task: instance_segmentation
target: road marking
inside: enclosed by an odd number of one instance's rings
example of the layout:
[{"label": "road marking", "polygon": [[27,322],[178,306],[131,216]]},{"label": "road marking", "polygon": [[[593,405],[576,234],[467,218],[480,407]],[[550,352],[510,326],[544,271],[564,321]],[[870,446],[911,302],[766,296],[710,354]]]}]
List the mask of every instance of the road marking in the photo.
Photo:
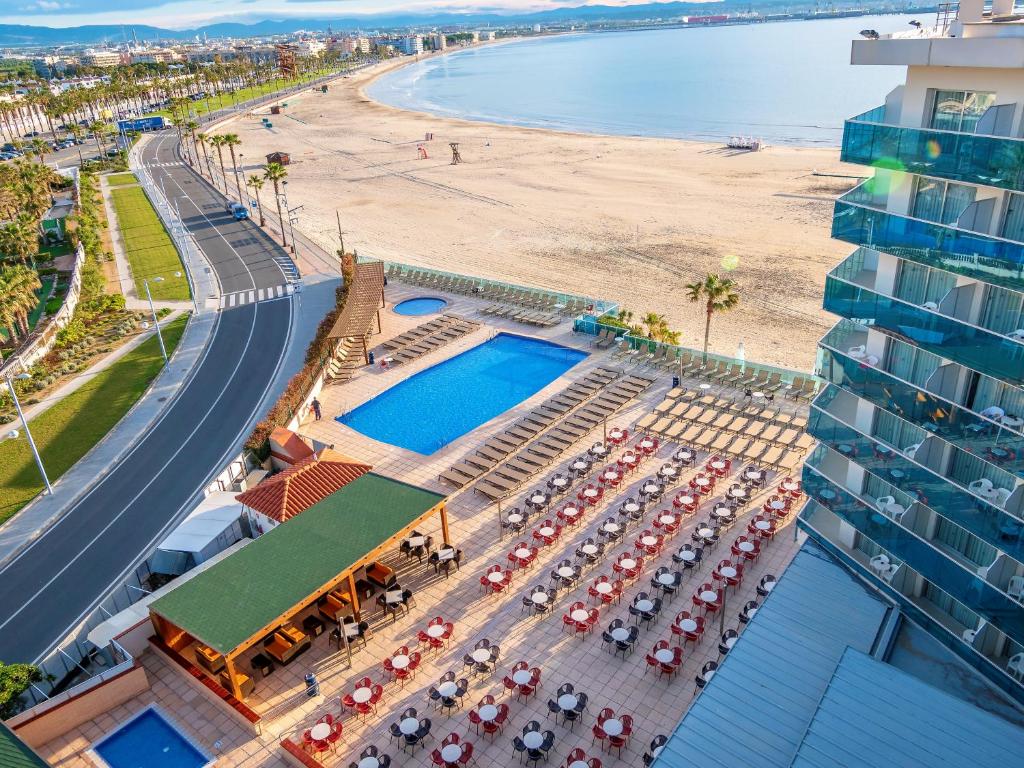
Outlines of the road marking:
[{"label": "road marking", "polygon": [[294,291],[294,286],[290,284],[280,284],[280,285],[257,289],[256,291],[246,290],[228,293],[221,296],[219,307],[225,309],[248,304],[274,300],[292,295]]}]

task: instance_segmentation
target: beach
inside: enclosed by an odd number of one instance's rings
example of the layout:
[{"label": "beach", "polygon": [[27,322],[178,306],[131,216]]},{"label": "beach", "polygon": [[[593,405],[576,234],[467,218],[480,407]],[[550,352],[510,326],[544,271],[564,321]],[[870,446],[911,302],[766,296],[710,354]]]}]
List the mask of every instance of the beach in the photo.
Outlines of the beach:
[{"label": "beach", "polygon": [[[728,150],[722,145],[676,140],[578,134],[447,119],[388,107],[368,99],[362,89],[374,78],[408,59],[389,62],[336,81],[327,91],[292,96],[269,130],[260,125],[266,111],[235,119],[218,130],[240,135],[246,175],[255,172],[270,151],[290,152],[287,193],[290,207],[302,206],[295,226],[331,252],[338,247],[337,210],[348,249],[365,256],[614,300],[640,317],[649,312],[663,314],[686,346],[699,346],[703,337],[703,308],[687,301],[684,286],[710,272],[726,273],[740,285],[741,306],[713,320],[711,350],[731,356],[743,341],[747,359],[804,370],[813,368],[815,343],[833,322],[821,308],[824,275],[852,249],[829,238],[833,198],[852,186],[865,169],[840,163],[838,149],[771,147],[755,153]],[[262,198],[267,218],[277,217],[266,187]],[[457,142],[463,163],[452,166],[449,142]]]}]

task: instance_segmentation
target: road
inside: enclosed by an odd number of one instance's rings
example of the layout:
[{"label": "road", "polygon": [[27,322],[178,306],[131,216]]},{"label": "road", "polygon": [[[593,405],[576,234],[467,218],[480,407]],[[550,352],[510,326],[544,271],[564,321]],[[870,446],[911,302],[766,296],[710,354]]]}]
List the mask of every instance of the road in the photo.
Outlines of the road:
[{"label": "road", "polygon": [[207,484],[237,451],[280,368],[291,337],[292,297],[285,289],[290,263],[283,251],[251,221],[235,221],[223,208],[223,198],[175,157],[176,134],[168,131],[146,143],[142,158],[157,185],[178,202],[181,217],[212,266],[225,297],[209,343],[192,376],[147,435],[50,529],[0,570],[0,660],[7,662],[36,662],[53,650],[138,563],[186,512],[195,493]]}]

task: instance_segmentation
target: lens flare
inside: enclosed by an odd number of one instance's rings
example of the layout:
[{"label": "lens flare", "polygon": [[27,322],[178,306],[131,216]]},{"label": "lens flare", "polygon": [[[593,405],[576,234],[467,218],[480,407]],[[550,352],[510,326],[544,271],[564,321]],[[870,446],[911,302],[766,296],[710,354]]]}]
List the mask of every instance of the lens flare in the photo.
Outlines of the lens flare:
[{"label": "lens flare", "polygon": [[937,140],[927,140],[925,149],[926,155],[930,160],[937,160],[941,154],[941,146]]},{"label": "lens flare", "polygon": [[734,254],[726,254],[721,261],[721,267],[727,271],[734,271],[739,265],[740,258]]}]

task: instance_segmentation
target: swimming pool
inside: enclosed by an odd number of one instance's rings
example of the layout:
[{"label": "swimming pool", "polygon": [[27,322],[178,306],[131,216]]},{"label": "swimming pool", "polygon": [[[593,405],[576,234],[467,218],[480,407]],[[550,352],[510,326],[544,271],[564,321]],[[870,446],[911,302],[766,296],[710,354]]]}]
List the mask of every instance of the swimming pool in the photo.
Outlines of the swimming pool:
[{"label": "swimming pool", "polygon": [[542,340],[502,333],[477,346],[410,377],[337,419],[342,423],[372,438],[425,455],[432,453],[531,396],[583,360],[587,353]]},{"label": "swimming pool", "polygon": [[149,706],[92,746],[92,750],[108,768],[199,768],[212,764],[212,759],[197,747],[153,706]]},{"label": "swimming pool", "polygon": [[396,314],[410,316],[418,316],[436,313],[441,311],[447,304],[446,300],[434,297],[418,297],[400,302],[393,307],[393,310]]}]

